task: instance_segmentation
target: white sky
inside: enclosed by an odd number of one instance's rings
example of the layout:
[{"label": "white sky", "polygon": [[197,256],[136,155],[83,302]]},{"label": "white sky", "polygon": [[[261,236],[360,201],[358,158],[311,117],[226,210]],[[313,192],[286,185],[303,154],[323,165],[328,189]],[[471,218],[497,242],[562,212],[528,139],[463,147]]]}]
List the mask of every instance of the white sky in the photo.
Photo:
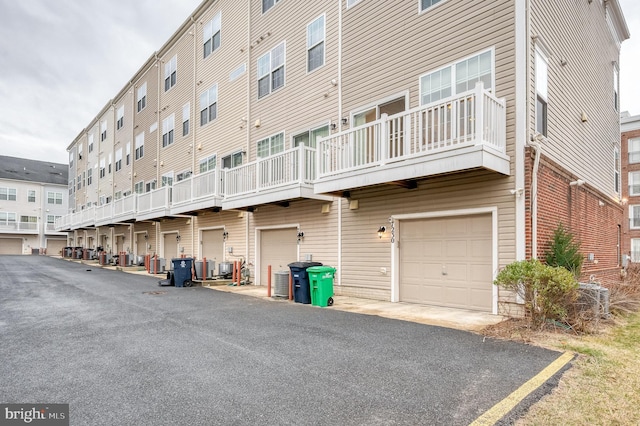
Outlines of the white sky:
[{"label": "white sky", "polygon": [[[66,149],[71,142],[156,50],[160,48],[194,10],[200,4],[199,0],[0,0],[0,154],[66,164],[68,160]],[[620,0],[632,37],[623,43],[620,65],[621,111],[629,111],[633,116],[640,113],[640,0]]]}]

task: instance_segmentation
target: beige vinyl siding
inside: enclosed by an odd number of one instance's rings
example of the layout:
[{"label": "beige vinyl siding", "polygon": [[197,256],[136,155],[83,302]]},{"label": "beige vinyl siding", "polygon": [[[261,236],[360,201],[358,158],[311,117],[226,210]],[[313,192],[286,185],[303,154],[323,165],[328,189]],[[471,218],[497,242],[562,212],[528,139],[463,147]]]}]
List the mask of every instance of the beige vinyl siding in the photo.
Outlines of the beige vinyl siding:
[{"label": "beige vinyl siding", "polygon": [[[160,178],[161,174],[159,169],[156,165],[158,154],[159,135],[162,131],[161,122],[158,122],[158,103],[159,75],[163,75],[163,71],[160,66],[155,67],[152,63],[139,79],[135,83],[133,89],[133,106],[136,110],[134,123],[134,134],[132,142],[132,152],[134,164],[133,169],[135,174],[134,183],[142,180],[146,183],[154,179],[158,179],[157,187],[160,188]],[[135,160],[135,136],[144,131],[144,153],[143,158],[139,160]],[[147,87],[146,102],[146,106],[141,112],[137,112],[137,90],[146,82]],[[150,133],[150,126],[157,122],[157,129]]]},{"label": "beige vinyl siding", "polygon": [[[548,136],[543,145],[543,153],[578,177],[611,197],[615,197],[613,182],[614,157],[613,148],[619,144],[619,113],[614,109],[613,74],[612,60],[618,62],[618,50],[606,22],[603,2],[575,2],[567,0],[560,0],[552,2],[532,2],[531,36],[539,35],[550,54],[548,72]],[[531,41],[529,92],[531,101],[530,108],[530,132],[535,132],[535,41]],[[587,122],[581,122],[582,111],[587,114]],[[568,63],[563,67],[560,60],[564,60]]]},{"label": "beige vinyl siding", "polygon": [[[115,139],[114,135],[115,131],[115,112],[113,108],[107,106],[99,117],[96,123],[97,127],[97,134],[94,138],[94,150],[98,147],[99,159],[105,159],[105,178],[99,179],[99,166],[97,177],[99,181],[99,195],[113,196],[114,173],[115,169],[114,163],[115,161],[115,153],[114,149]],[[101,123],[106,123],[107,138],[101,142]],[[111,156],[111,173],[109,173],[109,156]]]},{"label": "beige vinyl siding", "polygon": [[[85,202],[85,204],[90,202],[93,204],[99,202],[99,169],[94,166],[99,163],[100,144],[99,137],[99,128],[97,123],[94,123],[88,127],[85,137],[87,138],[87,168],[92,167],[92,185],[87,187]],[[93,133],[93,149],[91,153],[88,152],[88,135]]]},{"label": "beige vinyl siding", "polygon": [[[192,127],[196,147],[193,173],[199,173],[198,161],[216,153],[219,167],[222,156],[246,149],[247,125],[242,119],[248,117],[247,96],[247,87],[249,52],[247,44],[248,23],[247,4],[225,1],[217,1],[198,19],[195,33],[196,37],[195,55],[196,59],[195,95],[191,105]],[[220,47],[210,54],[207,58],[203,58],[203,24],[207,24],[218,12],[221,12],[221,40]],[[217,83],[217,118],[203,126],[200,125],[200,95],[211,87]],[[247,68],[243,75],[233,81],[229,81],[229,74],[244,62]]]},{"label": "beige vinyl siding", "polygon": [[[292,148],[291,137],[299,131],[338,121],[338,87],[331,85],[332,79],[338,81],[338,3],[334,1],[312,2],[287,1],[277,4],[267,14],[261,15],[261,1],[252,0],[252,27],[251,42],[260,41],[251,51],[251,60],[249,64],[251,89],[250,145],[248,150],[250,161],[256,160],[257,141],[283,131],[285,132],[285,149]],[[285,82],[284,86],[258,100],[257,59],[281,43],[285,41]],[[307,25],[323,14],[325,15],[325,65],[307,74]],[[256,120],[260,120],[260,127],[254,127]]]},{"label": "beige vinyl siding", "polygon": [[[133,164],[135,160],[135,139],[133,130],[134,124],[135,102],[135,93],[126,91],[121,98],[114,102],[114,120],[117,120],[117,111],[120,106],[124,105],[123,125],[119,130],[116,123],[114,126],[115,136],[114,155],[113,153],[114,192],[122,191],[123,193],[127,191],[133,192]],[[118,149],[122,149],[122,169],[116,173],[115,169],[115,155]],[[130,144],[131,156],[129,165],[126,164],[126,147],[128,143]]]},{"label": "beige vinyl siding", "polygon": [[[76,170],[74,174],[69,176],[69,178],[76,178],[75,188],[76,190],[76,201],[79,206],[86,206],[87,200],[87,196],[86,179],[80,190],[76,189],[78,188],[77,176],[86,173],[87,165],[89,164],[88,157],[89,159],[88,152],[87,138],[86,134],[83,134],[77,141],[75,145],[75,157],[74,164]],[[81,145],[82,147],[82,159],[79,159],[78,154]],[[94,151],[96,146],[94,141]],[[68,190],[64,193],[68,194]]]},{"label": "beige vinyl siding", "polygon": [[238,260],[242,258],[247,259],[246,241],[247,237],[247,229],[246,222],[248,213],[243,213],[243,217],[239,217],[239,212],[233,211],[209,212],[202,213],[196,217],[195,227],[196,249],[198,259],[202,258],[201,246],[198,237],[198,230],[209,228],[223,228],[228,234],[228,238],[225,244],[226,248],[233,247],[233,253],[224,252],[224,259],[216,261],[216,270],[220,261],[231,261]]}]

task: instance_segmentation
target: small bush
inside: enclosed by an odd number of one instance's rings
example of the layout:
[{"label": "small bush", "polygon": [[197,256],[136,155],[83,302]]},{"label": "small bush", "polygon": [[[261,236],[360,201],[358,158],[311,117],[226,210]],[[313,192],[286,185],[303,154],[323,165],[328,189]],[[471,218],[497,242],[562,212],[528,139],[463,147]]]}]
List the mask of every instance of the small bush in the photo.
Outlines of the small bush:
[{"label": "small bush", "polygon": [[580,252],[580,245],[571,233],[565,230],[564,226],[560,223],[554,232],[548,249],[545,253],[545,260],[547,265],[557,267],[563,267],[572,273],[576,278],[580,276],[584,259],[584,257]]},{"label": "small bush", "polygon": [[548,321],[556,321],[567,324],[570,308],[577,298],[578,294],[578,284],[574,276],[564,268],[545,265],[535,259],[513,262],[498,273],[494,284],[517,293],[525,302],[525,314],[535,328],[539,328]]}]

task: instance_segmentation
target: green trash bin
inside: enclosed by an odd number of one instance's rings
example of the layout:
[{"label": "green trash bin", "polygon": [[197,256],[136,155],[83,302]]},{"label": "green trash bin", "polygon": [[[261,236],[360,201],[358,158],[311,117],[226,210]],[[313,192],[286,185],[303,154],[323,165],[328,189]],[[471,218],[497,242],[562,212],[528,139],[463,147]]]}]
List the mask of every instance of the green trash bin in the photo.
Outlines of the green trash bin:
[{"label": "green trash bin", "polygon": [[333,286],[334,276],[336,269],[329,266],[314,266],[307,268],[309,279],[311,298],[311,305],[324,307],[333,305]]}]

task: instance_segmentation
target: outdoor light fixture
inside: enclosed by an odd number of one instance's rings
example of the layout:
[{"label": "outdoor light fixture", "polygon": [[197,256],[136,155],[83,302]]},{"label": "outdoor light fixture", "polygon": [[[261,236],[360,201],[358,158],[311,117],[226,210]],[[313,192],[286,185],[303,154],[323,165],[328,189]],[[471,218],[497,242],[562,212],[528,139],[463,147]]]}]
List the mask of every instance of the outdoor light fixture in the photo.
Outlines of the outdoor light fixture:
[{"label": "outdoor light fixture", "polygon": [[377,232],[379,238],[381,239],[384,234],[386,231],[386,227],[384,226],[380,226]]},{"label": "outdoor light fixture", "polygon": [[304,232],[300,231],[298,231],[297,236],[297,241],[300,242],[304,237]]},{"label": "outdoor light fixture", "polygon": [[223,241],[227,241],[228,236],[228,232],[225,230],[222,235],[223,237]]},{"label": "outdoor light fixture", "polygon": [[146,242],[147,241],[149,237],[148,234],[148,232],[145,232],[144,238]]},{"label": "outdoor light fixture", "polygon": [[180,242],[181,238],[182,237],[178,234],[176,237],[176,241],[179,242]]}]

